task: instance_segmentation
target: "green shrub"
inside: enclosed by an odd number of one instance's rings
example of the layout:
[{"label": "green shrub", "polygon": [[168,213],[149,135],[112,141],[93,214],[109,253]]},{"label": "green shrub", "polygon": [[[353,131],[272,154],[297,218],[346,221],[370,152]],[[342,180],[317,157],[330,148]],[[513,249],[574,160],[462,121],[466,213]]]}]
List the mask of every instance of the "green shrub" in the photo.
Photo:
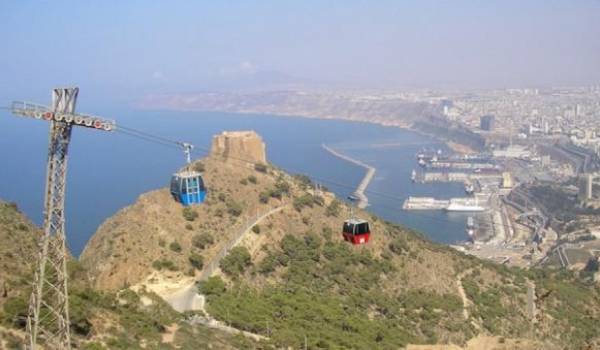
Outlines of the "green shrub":
[{"label": "green shrub", "polygon": [[106,346],[105,348],[101,343],[95,342],[89,342],[85,344],[84,344],[82,348],[82,350],[106,350]]},{"label": "green shrub", "polygon": [[253,184],[257,184],[257,180],[256,176],[252,175],[250,175],[247,179],[247,181]]},{"label": "green shrub", "polygon": [[193,226],[190,224],[186,224],[185,227],[186,229],[191,231],[192,229],[193,231]]},{"label": "green shrub", "polygon": [[23,297],[9,297],[5,302],[3,308],[3,316],[2,314],[3,323],[20,328],[25,328],[28,311],[28,304],[27,300]]},{"label": "green shrub", "polygon": [[178,268],[173,261],[166,259],[157,259],[159,260],[155,260],[152,264],[152,267],[157,270],[168,269],[166,270],[172,271],[176,271],[179,269]]},{"label": "green shrub", "polygon": [[264,204],[267,204],[269,202],[270,196],[270,192],[266,192],[264,191],[260,193],[259,194],[259,201]]},{"label": "green shrub", "polygon": [[197,234],[192,237],[192,245],[197,248],[200,249],[204,249],[213,244],[214,240],[211,234],[207,233],[200,233],[202,234]]},{"label": "green shrub", "polygon": [[322,228],[322,234],[326,241],[330,241],[332,239],[333,235],[333,231],[330,227],[326,226]]},{"label": "green shrub", "polygon": [[218,296],[225,292],[226,288],[225,284],[222,279],[218,276],[214,276],[207,279],[206,281],[199,284],[199,289],[200,293],[210,298],[212,296]]},{"label": "green shrub", "polygon": [[313,188],[314,186],[312,180],[306,175],[301,174],[297,174],[293,176],[296,180],[300,182],[300,186],[302,189]]},{"label": "green shrub", "polygon": [[247,179],[242,179],[241,181],[240,179],[240,184],[245,185],[249,184],[248,183]]},{"label": "green shrub", "polygon": [[312,207],[315,202],[315,197],[310,194],[307,193],[299,197],[294,198],[293,205],[296,210],[300,212],[305,207]]},{"label": "green shrub", "polygon": [[260,263],[258,265],[258,271],[262,274],[268,274],[274,271],[279,263],[277,256],[271,253],[269,253],[266,257],[262,259]]},{"label": "green shrub", "polygon": [[244,273],[247,267],[251,265],[251,256],[246,247],[234,247],[229,253],[220,263],[220,267],[223,272],[231,276],[236,276]]},{"label": "green shrub", "polygon": [[257,233],[255,234],[259,234],[261,231],[260,227],[257,223],[257,225],[254,225],[252,228],[252,232]]},{"label": "green shrub", "polygon": [[340,205],[339,201],[334,199],[327,207],[326,210],[326,215],[329,217],[336,217],[339,215]]},{"label": "green shrub", "polygon": [[398,237],[393,240],[393,241],[389,243],[389,249],[394,253],[398,255],[402,254],[405,251],[409,251],[408,246],[405,239]]},{"label": "green shrub", "polygon": [[280,179],[280,181],[279,179],[275,185],[275,188],[279,193],[283,195],[285,194],[286,195],[290,193],[290,184],[284,180]]},{"label": "green shrub", "polygon": [[243,211],[243,206],[239,203],[232,200],[228,200],[226,204],[228,213],[233,216],[236,217],[240,216]]},{"label": "green shrub", "polygon": [[258,163],[254,165],[254,169],[259,172],[266,173],[267,171],[267,167],[266,165],[261,163]]},{"label": "green shrub", "polygon": [[195,253],[191,253],[188,259],[191,265],[198,270],[202,270],[204,261],[203,256],[199,254]]},{"label": "green shrub", "polygon": [[193,208],[189,207],[184,207],[182,211],[183,216],[185,220],[190,221],[194,221],[198,216],[198,214]]},{"label": "green shrub", "polygon": [[177,253],[180,253],[182,251],[182,247],[181,246],[177,241],[174,241],[169,244],[169,248],[173,251]]}]

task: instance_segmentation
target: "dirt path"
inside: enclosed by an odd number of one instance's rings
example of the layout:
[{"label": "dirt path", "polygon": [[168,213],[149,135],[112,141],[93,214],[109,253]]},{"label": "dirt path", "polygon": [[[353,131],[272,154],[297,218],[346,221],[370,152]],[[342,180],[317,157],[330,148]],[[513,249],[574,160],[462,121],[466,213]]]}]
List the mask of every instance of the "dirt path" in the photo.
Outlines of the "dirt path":
[{"label": "dirt path", "polygon": [[536,290],[536,286],[534,282],[530,280],[527,280],[527,312],[528,316],[532,323],[535,323],[537,310],[536,309],[536,299],[537,301],[536,293],[535,288]]},{"label": "dirt path", "polygon": [[222,259],[227,255],[228,251],[238,245],[251,230],[254,226],[258,224],[268,217],[284,209],[287,205],[283,205],[270,210],[259,216],[254,220],[250,222],[241,230],[235,236],[206,266],[199,278],[172,292],[167,295],[162,295],[163,299],[173,307],[177,312],[194,311],[199,311],[206,316],[202,316],[196,315],[187,321],[191,324],[201,324],[211,328],[218,329],[233,334],[240,334],[258,340],[269,339],[261,335],[239,330],[229,326],[215,319],[206,312],[205,305],[205,296],[198,293],[197,282],[206,280],[216,272]]},{"label": "dirt path", "polygon": [[466,270],[457,276],[456,281],[458,289],[459,294],[461,298],[463,305],[463,316],[465,320],[468,320],[470,316],[469,313],[468,309],[471,304],[471,302],[468,298],[464,289],[462,282],[462,278],[466,275],[472,271],[470,270]]}]

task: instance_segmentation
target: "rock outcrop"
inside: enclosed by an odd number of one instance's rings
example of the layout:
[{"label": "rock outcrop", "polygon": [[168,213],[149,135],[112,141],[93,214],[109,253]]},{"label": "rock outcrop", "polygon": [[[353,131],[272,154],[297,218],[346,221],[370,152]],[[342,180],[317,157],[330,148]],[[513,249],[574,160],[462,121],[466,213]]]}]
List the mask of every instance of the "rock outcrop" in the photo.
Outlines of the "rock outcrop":
[{"label": "rock outcrop", "polygon": [[223,158],[228,161],[251,163],[257,163],[266,164],[267,161],[266,156],[265,145],[261,137],[255,131],[226,131],[221,134],[213,137],[211,152],[211,156]]}]

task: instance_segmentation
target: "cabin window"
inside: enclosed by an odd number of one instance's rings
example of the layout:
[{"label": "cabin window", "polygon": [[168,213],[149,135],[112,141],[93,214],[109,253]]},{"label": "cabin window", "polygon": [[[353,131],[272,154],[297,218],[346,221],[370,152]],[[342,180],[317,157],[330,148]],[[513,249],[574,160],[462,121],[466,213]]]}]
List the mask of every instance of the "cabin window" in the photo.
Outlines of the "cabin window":
[{"label": "cabin window", "polygon": [[369,228],[368,223],[365,222],[357,225],[357,230],[356,234],[364,234],[369,233]]},{"label": "cabin window", "polygon": [[347,222],[344,223],[343,232],[346,233],[353,233],[353,225]]},{"label": "cabin window", "polygon": [[177,177],[173,177],[171,181],[171,192],[174,193],[178,193],[179,191],[179,178]]}]

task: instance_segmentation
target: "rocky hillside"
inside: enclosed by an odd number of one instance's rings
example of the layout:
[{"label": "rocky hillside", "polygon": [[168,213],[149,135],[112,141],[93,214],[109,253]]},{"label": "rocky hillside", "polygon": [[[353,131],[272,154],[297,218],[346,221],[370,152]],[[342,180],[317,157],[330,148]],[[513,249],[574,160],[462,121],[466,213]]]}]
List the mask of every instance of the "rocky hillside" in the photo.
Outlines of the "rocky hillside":
[{"label": "rocky hillside", "polygon": [[[340,232],[343,221],[348,216],[348,208],[330,193],[316,191],[307,177],[286,174],[272,165],[241,161],[240,158],[264,159],[264,155],[256,154],[257,147],[251,147],[253,154],[247,154],[235,144],[257,144],[253,141],[229,140],[226,144],[234,148],[224,152],[220,145],[211,156],[194,163],[195,169],[202,170],[210,193],[205,204],[186,209],[172,200],[166,188],[146,193],[134,204],[122,210],[103,224],[84,250],[81,260],[94,286],[103,291],[115,291],[131,286],[135,287],[192,281],[213,272],[215,276],[202,283],[200,289],[208,301],[207,310],[213,316],[237,328],[268,337],[270,346],[299,348],[306,342],[310,348],[394,349],[410,344],[465,344],[473,337],[495,336],[498,344],[520,344],[521,348],[579,348],[599,345],[595,326],[600,320],[600,294],[596,287],[582,284],[575,275],[545,271],[509,269],[469,257],[443,246],[429,242],[415,233],[360,211],[358,215],[371,220],[372,239],[369,244],[355,247],[343,241]],[[223,247],[232,248],[224,259],[216,260]],[[217,271],[207,271],[214,261],[219,262]],[[263,217],[250,231],[245,231],[258,217]],[[237,237],[239,241],[235,247],[230,245]]]},{"label": "rocky hillside", "polygon": [[[252,340],[199,326],[192,326],[187,323],[163,301],[153,293],[140,291],[136,294],[130,291],[121,291],[117,293],[102,292],[92,289],[86,279],[86,271],[75,261],[71,261],[69,265],[70,283],[70,300],[71,332],[75,348],[92,350],[113,349],[205,349],[211,347],[217,349],[234,349],[253,348],[257,346]],[[15,204],[0,201],[0,349],[23,349],[23,343],[25,322],[30,291],[30,281],[36,254],[37,239],[41,231],[19,212]]]}]

